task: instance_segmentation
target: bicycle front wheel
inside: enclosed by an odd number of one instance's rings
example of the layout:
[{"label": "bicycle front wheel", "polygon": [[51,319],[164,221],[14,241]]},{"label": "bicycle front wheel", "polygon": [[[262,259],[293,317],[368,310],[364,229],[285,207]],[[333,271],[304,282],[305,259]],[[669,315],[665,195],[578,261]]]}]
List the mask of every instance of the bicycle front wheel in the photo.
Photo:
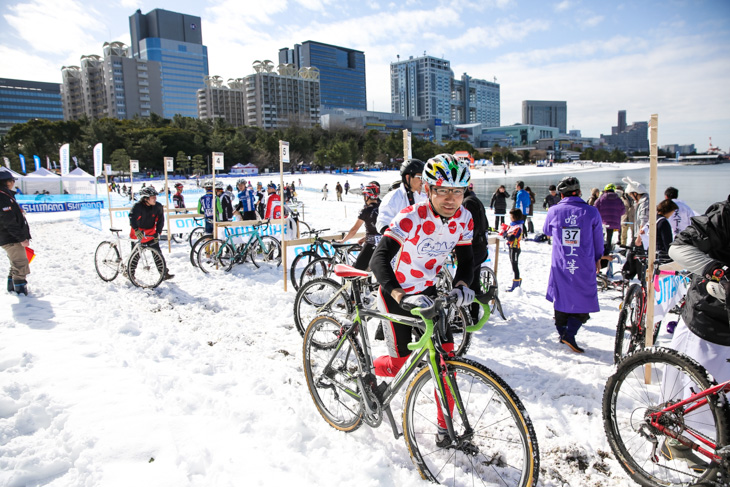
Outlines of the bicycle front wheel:
[{"label": "bicycle front wheel", "polygon": [[295,257],[291,264],[290,273],[290,279],[295,289],[298,290],[300,286],[301,275],[307,265],[312,261],[320,257],[315,252],[305,251]]},{"label": "bicycle front wheel", "polygon": [[493,312],[495,311],[496,304],[498,297],[498,283],[496,275],[492,269],[488,267],[482,267],[480,270],[479,280],[480,278],[480,288],[483,294],[492,289],[494,289],[493,293],[494,297],[489,303],[490,311]]},{"label": "bicycle front wheel", "polygon": [[108,241],[104,241],[99,244],[95,252],[94,258],[95,268],[97,273],[101,279],[107,282],[114,280],[119,273],[121,261],[121,258],[119,250],[116,244]]},{"label": "bicycle front wheel", "polygon": [[614,363],[618,363],[620,359],[637,349],[643,347],[643,335],[641,332],[643,315],[642,290],[641,286],[637,284],[633,284],[629,289],[622,304],[617,325],[614,350]]},{"label": "bicycle front wheel", "polygon": [[424,479],[451,486],[463,486],[482,485],[532,487],[537,485],[539,470],[539,452],[536,436],[531,421],[518,397],[504,381],[487,367],[469,360],[456,358],[447,361],[448,376],[454,385],[455,396],[463,409],[462,414],[456,406],[453,413],[453,424],[457,441],[442,447],[437,444],[437,415],[438,407],[435,397],[435,383],[428,367],[419,370],[407,389],[403,411],[403,426],[405,438],[412,459]]},{"label": "bicycle front wheel", "polygon": [[332,336],[341,335],[342,325],[331,317],[323,316],[312,321],[306,330],[303,347],[303,364],[308,388],[317,409],[326,422],[336,429],[346,432],[352,432],[362,424],[363,406],[360,398],[362,393],[356,380],[365,371],[363,353],[357,341],[350,337],[344,340],[334,349],[323,349],[316,344],[321,341],[329,341]]},{"label": "bicycle front wheel", "polygon": [[197,260],[198,252],[203,243],[213,238],[212,235],[205,234],[202,235],[192,244],[189,256],[191,264],[195,267],[198,267]]},{"label": "bicycle front wheel", "polygon": [[260,241],[254,240],[251,244],[248,251],[252,262],[257,268],[260,267],[260,263],[278,266],[281,264],[282,256],[282,251],[280,242],[276,238],[269,236],[262,236]]},{"label": "bicycle front wheel", "polygon": [[466,331],[466,327],[471,325],[472,321],[467,307],[457,307],[453,305],[449,307],[447,318],[454,342],[454,354],[461,357],[465,355],[470,345],[472,334]]},{"label": "bicycle front wheel", "polygon": [[205,273],[209,273],[219,271],[228,271],[232,267],[235,256],[235,251],[231,245],[227,244],[224,240],[217,239],[213,239],[207,241],[201,245],[197,255],[198,267]]},{"label": "bicycle front wheel", "polygon": [[129,276],[130,280],[135,286],[143,288],[156,288],[162,281],[166,272],[166,265],[161,253],[154,248],[143,246],[137,246],[130,257],[129,262]]},{"label": "bicycle front wheel", "polygon": [[[604,427],[611,449],[622,467],[634,481],[644,486],[683,486],[701,484],[715,475],[714,469],[709,468],[709,459],[700,453],[679,446],[689,458],[678,458],[671,439],[652,424],[650,415],[706,389],[715,383],[703,367],[693,360],[673,350],[657,347],[636,352],[621,361],[615,373],[608,379],[603,396],[603,415]],[[662,415],[657,423],[692,443],[717,453],[716,449],[700,442],[699,438],[714,445],[726,445],[728,441],[726,400],[723,395],[712,398],[703,405],[685,414],[685,410],[699,404],[695,402]],[[650,366],[649,384],[646,380],[646,365]]]},{"label": "bicycle front wheel", "polygon": [[[344,321],[354,310],[348,296],[344,293],[340,284],[333,280],[326,278],[320,278],[306,282],[298,291],[294,301],[294,319],[297,330],[303,336],[309,323],[316,317],[322,315],[333,315],[340,321]],[[320,346],[324,347],[333,340],[331,338],[326,342],[317,342]]]}]

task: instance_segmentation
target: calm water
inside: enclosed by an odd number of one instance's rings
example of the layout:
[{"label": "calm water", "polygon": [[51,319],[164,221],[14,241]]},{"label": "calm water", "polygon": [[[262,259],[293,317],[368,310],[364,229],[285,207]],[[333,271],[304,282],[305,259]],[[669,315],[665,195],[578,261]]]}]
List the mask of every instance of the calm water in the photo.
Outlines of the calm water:
[{"label": "calm water", "polygon": [[[672,186],[679,190],[679,198],[699,213],[703,213],[711,203],[726,200],[730,191],[730,164],[694,166],[673,166],[659,165],[657,189],[658,198],[663,199],[663,193],[667,187]],[[580,180],[584,200],[590,196],[590,188],[597,187],[601,189],[608,183],[620,183],[623,177],[628,177],[645,185],[648,192],[650,169],[625,169],[621,168],[613,170],[576,172],[575,176]],[[510,195],[514,192],[515,182],[519,179],[509,174],[503,178],[486,180],[482,179],[474,180],[476,193],[488,209],[493,192],[503,183]],[[559,182],[566,174],[524,176],[520,178],[536,195],[535,211],[541,211],[543,199],[548,193],[548,186]]]}]

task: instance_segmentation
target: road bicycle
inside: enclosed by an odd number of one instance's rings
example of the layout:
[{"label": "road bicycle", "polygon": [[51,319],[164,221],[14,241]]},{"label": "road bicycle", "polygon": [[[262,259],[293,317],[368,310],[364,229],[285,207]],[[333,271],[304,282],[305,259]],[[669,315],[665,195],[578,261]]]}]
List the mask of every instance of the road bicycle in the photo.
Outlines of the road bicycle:
[{"label": "road bicycle", "polygon": [[329,228],[317,230],[310,230],[300,233],[301,237],[311,236],[313,239],[308,248],[293,259],[290,269],[290,280],[295,289],[299,289],[302,272],[306,266],[314,260],[323,257],[330,257],[333,253],[331,250],[330,242],[320,237],[321,234],[330,230]]},{"label": "road bicycle", "polygon": [[[412,318],[363,309],[358,289],[369,273],[339,264],[335,269],[336,275],[350,281],[355,289],[355,319],[347,324],[327,315],[315,318],[306,329],[303,346],[303,364],[307,385],[316,408],[325,421],[338,431],[353,432],[364,423],[377,428],[386,416],[396,439],[403,435],[412,460],[424,479],[453,486],[484,485],[537,486],[539,471],[539,450],[532,423],[519,398],[497,374],[478,362],[452,356],[442,347],[448,340],[448,308],[456,299],[438,296],[431,307],[411,309]],[[423,333],[417,342],[408,344],[411,355],[390,383],[377,385],[367,330],[362,320],[367,317],[393,321],[419,329]],[[408,384],[403,404],[402,434],[389,407],[399,391]],[[478,331],[489,319],[488,295],[477,298],[484,310],[482,320],[468,328],[470,332]]]},{"label": "road bicycle", "polygon": [[670,349],[655,347],[634,352],[620,361],[614,374],[608,379],[603,396],[603,415],[604,427],[611,449],[624,470],[638,484],[649,487],[685,486],[726,487],[730,484],[730,433],[728,422],[730,412],[726,395],[730,390],[730,380],[718,385],[712,377],[700,364],[685,355]]},{"label": "road bicycle", "polygon": [[308,281],[314,279],[324,277],[332,277],[334,266],[341,264],[353,266],[357,259],[357,255],[363,248],[357,243],[340,243],[332,241],[330,243],[333,252],[328,256],[315,258],[305,266],[299,277],[299,287]]},{"label": "road bicycle", "polygon": [[[647,295],[646,280],[642,279],[639,283],[634,283],[629,286],[620,308],[614,347],[614,363],[618,363],[620,358],[637,349],[644,348],[646,339],[646,323]],[[659,275],[682,275],[686,273],[658,269],[661,264],[657,262],[654,267],[653,280],[656,289]],[[640,263],[640,276],[645,274],[647,256],[634,256]],[[654,324],[652,334],[652,343],[656,343],[661,325],[661,321]],[[682,307],[672,310],[676,313]]]},{"label": "road bicycle", "polygon": [[217,239],[211,239],[203,242],[197,254],[198,266],[205,274],[219,270],[230,271],[235,265],[243,262],[248,258],[257,269],[262,263],[280,266],[282,258],[282,250],[280,242],[275,237],[260,234],[269,226],[269,220],[250,226],[251,231],[246,242],[236,244],[235,240],[245,236],[238,234],[228,234],[225,240]]},{"label": "road bicycle", "polygon": [[139,240],[134,243],[129,257],[125,259],[123,250],[122,241],[119,234],[122,230],[111,228],[110,230],[116,237],[115,241],[110,240],[101,242],[96,249],[94,256],[95,269],[100,278],[107,282],[113,281],[120,273],[129,278],[134,286],[145,288],[156,288],[162,281],[166,273],[166,264],[160,252],[148,245],[153,241],[143,243]]}]

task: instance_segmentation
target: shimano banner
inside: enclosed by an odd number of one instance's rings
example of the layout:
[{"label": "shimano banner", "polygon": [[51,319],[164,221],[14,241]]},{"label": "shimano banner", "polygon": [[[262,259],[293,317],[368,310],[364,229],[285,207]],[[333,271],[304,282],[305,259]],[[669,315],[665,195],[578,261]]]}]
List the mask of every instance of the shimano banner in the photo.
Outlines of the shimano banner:
[{"label": "shimano banner", "polygon": [[50,212],[77,211],[86,208],[104,208],[104,203],[100,200],[96,201],[63,202],[61,202],[18,203],[23,210],[28,213]]}]

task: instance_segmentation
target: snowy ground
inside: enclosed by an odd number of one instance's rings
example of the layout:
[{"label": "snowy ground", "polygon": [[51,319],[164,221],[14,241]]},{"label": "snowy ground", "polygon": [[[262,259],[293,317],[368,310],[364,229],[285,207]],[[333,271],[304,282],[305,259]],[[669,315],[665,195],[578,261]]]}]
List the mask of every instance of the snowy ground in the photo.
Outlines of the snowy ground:
[{"label": "snowy ground", "polygon": [[[395,440],[387,424],[375,430],[365,426],[348,435],[330,428],[317,413],[306,388],[301,363],[301,338],[292,324],[293,292],[284,293],[281,271],[242,265],[225,275],[205,275],[188,264],[188,244],[178,244],[166,258],[175,278],[150,291],[138,289],[121,277],[109,284],[98,279],[93,266],[94,247],[109,234],[81,225],[78,213],[29,215],[36,256],[29,279],[30,297],[0,294],[0,447],[0,486],[195,486],[288,485],[425,486],[412,463],[403,440]],[[499,373],[520,396],[534,424],[541,452],[541,486],[622,486],[631,484],[611,453],[601,424],[601,398],[606,378],[612,371],[612,352],[619,301],[615,292],[600,293],[601,308],[577,336],[588,352],[580,356],[557,342],[550,304],[544,297],[549,268],[550,246],[526,242],[519,263],[524,277],[522,292],[501,294],[508,321],[494,317],[473,341],[468,355]],[[395,172],[351,175],[295,175],[308,190],[299,190],[309,224],[345,231],[353,224],[362,201],[354,194],[337,203],[333,186],[348,179],[353,188],[376,177],[384,182],[396,179]],[[512,274],[504,251],[497,276],[504,290],[511,282]],[[329,201],[321,201],[320,187],[329,182]],[[511,175],[528,174],[519,167]],[[399,421],[400,403],[393,410]],[[536,228],[543,222],[538,214]]]}]

